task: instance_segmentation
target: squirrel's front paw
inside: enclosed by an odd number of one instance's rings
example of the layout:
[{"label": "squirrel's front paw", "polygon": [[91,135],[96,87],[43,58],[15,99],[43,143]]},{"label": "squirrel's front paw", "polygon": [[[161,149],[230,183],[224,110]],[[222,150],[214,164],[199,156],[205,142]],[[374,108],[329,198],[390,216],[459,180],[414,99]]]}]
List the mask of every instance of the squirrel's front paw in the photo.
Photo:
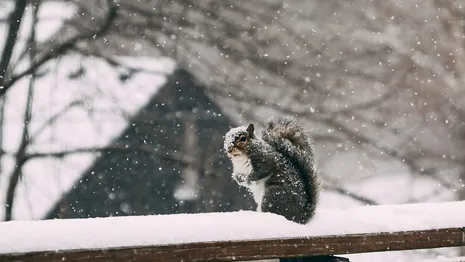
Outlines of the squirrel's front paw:
[{"label": "squirrel's front paw", "polygon": [[248,178],[248,176],[242,173],[234,173],[233,172],[232,177],[239,185],[247,185],[249,183]]}]

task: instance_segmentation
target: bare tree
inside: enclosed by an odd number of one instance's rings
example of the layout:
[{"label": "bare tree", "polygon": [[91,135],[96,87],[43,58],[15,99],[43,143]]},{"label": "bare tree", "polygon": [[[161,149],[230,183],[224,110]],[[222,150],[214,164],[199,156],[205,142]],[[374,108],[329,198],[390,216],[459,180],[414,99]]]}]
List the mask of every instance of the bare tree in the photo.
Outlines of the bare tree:
[{"label": "bare tree", "polygon": [[7,76],[7,71],[10,64],[12,53],[17,41],[17,38],[22,19],[25,9],[27,5],[27,0],[18,0],[15,2],[15,6],[8,19],[8,25],[7,36],[0,60],[0,86],[4,89],[3,85],[6,81],[5,80]]},{"label": "bare tree", "polygon": [[[106,55],[113,50],[121,50],[120,44],[143,46],[131,54],[161,54],[173,57],[183,66],[189,67],[203,81],[208,84],[210,94],[231,108],[230,115],[240,120],[263,121],[263,115],[278,114],[294,115],[311,126],[317,144],[322,145],[320,155],[335,155],[353,151],[377,161],[394,162],[404,166],[414,178],[428,177],[436,179],[447,190],[456,191],[462,189],[463,179],[463,156],[461,152],[463,115],[461,107],[463,88],[463,24],[459,23],[463,14],[457,3],[438,1],[397,1],[373,2],[358,0],[348,2],[294,1],[257,1],[242,3],[231,1],[173,1],[169,2],[151,1],[120,1],[120,21],[108,36],[108,44],[92,42],[82,48]],[[84,1],[75,1],[81,8],[90,12],[97,4]],[[344,193],[347,189],[333,186],[330,181],[327,188]],[[75,23],[84,23],[85,18],[75,17]],[[433,188],[430,194],[438,194]]]},{"label": "bare tree", "polygon": [[[24,113],[22,133],[20,139],[20,144],[17,151],[16,156],[15,163],[15,167],[12,173],[7,190],[6,202],[5,217],[6,222],[12,219],[12,212],[14,195],[16,186],[18,183],[21,176],[21,171],[23,166],[25,162],[24,157],[28,143],[29,137],[29,125],[31,118],[31,114],[33,99],[33,92],[35,80],[35,74],[33,73],[30,79],[29,85],[27,93],[26,106]],[[27,45],[29,50],[29,55],[31,63],[34,58],[36,50],[36,23],[40,6],[39,2],[35,1],[32,4],[33,13],[32,16],[32,23],[31,27],[30,34]]]},{"label": "bare tree", "polygon": [[8,26],[7,39],[5,44],[0,62],[0,82],[0,86],[3,86],[0,90],[0,96],[3,96],[16,82],[24,77],[32,74],[38,70],[43,64],[52,59],[56,58],[72,49],[75,45],[79,44],[79,42],[102,37],[110,28],[118,13],[117,8],[113,1],[110,0],[106,1],[106,6],[107,12],[103,19],[98,19],[97,24],[90,29],[81,31],[77,34],[69,36],[62,41],[51,46],[48,46],[37,52],[27,68],[15,73],[12,67],[11,56],[16,45],[18,32],[23,16],[27,4],[27,0],[17,0],[14,8],[8,20]]},{"label": "bare tree", "polygon": [[[46,45],[37,53],[34,65],[44,64],[43,58],[51,59],[70,50],[105,58],[110,63],[117,63],[111,53],[116,52],[131,55],[166,55],[175,58],[181,65],[192,70],[208,87],[209,94],[230,109],[229,114],[237,120],[264,122],[265,116],[285,114],[297,116],[312,129],[322,159],[350,152],[365,156],[375,161],[398,163],[407,169],[413,178],[432,178],[439,182],[446,191],[451,191],[457,198],[464,197],[464,165],[465,157],[462,152],[464,115],[462,107],[463,99],[463,37],[465,29],[461,21],[464,14],[457,3],[431,0],[406,2],[394,0],[382,2],[356,0],[348,2],[338,1],[268,1],[260,0],[241,3],[234,1],[125,1],[118,2],[118,14],[108,31],[110,22],[97,27],[92,18],[95,13],[108,5],[106,1],[73,1],[83,15],[75,17],[65,24],[59,34],[64,39]],[[323,173],[328,190],[347,194],[367,204],[378,204],[371,198],[346,189],[344,183],[350,176],[338,177],[337,181],[328,178],[329,174]],[[3,91],[14,85],[18,76],[30,74],[34,68],[6,78]],[[105,41],[80,41],[105,34]],[[44,152],[35,156],[51,155],[60,156],[66,152]],[[430,195],[437,195],[438,190],[431,189]],[[61,50],[51,54],[46,50]]]},{"label": "bare tree", "polygon": [[[102,25],[98,25],[90,30],[73,35],[63,41],[44,50],[37,50],[36,32],[37,16],[40,4],[39,0],[29,2],[19,0],[15,1],[13,10],[9,16],[7,22],[8,25],[7,36],[0,60],[0,98],[4,101],[3,97],[10,88],[12,88],[17,81],[27,76],[31,76],[29,79],[29,85],[23,120],[23,126],[18,149],[13,153],[9,153],[15,158],[15,166],[9,178],[6,195],[6,199],[5,220],[11,220],[15,194],[18,183],[22,175],[23,166],[32,157],[27,154],[28,148],[34,138],[29,132],[29,124],[31,120],[31,114],[33,99],[33,93],[36,73],[44,63],[58,57],[70,50],[80,41],[90,39],[96,39],[104,35],[111,25],[117,14],[117,9],[112,1],[107,1],[107,15],[102,21]],[[15,67],[20,61],[12,61],[12,55],[15,48],[21,48],[18,44],[18,36],[21,24],[24,17],[25,9],[29,3],[33,11],[32,12],[32,23],[29,37],[22,53],[27,54],[28,62],[28,66],[19,71]],[[43,127],[52,122],[56,118],[62,116],[59,114],[45,121]],[[34,135],[39,135],[43,128],[42,128]],[[2,122],[4,121],[4,117],[2,113]],[[69,106],[77,105],[74,103]],[[3,102],[2,103],[2,112],[3,110]],[[2,150],[3,154],[7,153]]]}]

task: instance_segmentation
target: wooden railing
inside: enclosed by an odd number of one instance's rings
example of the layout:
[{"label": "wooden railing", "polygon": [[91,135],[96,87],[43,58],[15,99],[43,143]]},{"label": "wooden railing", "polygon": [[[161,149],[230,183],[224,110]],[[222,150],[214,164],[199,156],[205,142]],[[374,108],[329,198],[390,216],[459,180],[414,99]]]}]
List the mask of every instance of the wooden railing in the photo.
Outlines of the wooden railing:
[{"label": "wooden railing", "polygon": [[[182,237],[170,244],[157,243],[152,245],[146,243],[139,245],[130,244],[135,242],[128,241],[128,245],[120,244],[112,246],[85,248],[68,246],[51,251],[52,247],[48,248],[22,251],[20,247],[10,252],[2,250],[1,244],[15,246],[14,241],[30,241],[29,250],[34,241],[54,241],[59,245],[60,240],[55,239],[60,236],[66,243],[69,239],[59,233],[66,234],[66,225],[55,227],[59,232],[46,233],[54,228],[53,223],[58,224],[64,221],[43,221],[44,229],[41,229],[40,221],[0,223],[0,261],[34,261],[38,262],[47,261],[113,261],[117,262],[136,261],[240,261],[278,258],[282,261],[349,261],[339,257],[330,257],[334,255],[341,256],[358,253],[403,250],[423,249],[465,246],[465,227],[461,226],[429,229],[404,231],[311,236],[281,237],[248,237],[244,240],[238,239],[229,240],[216,236],[216,241],[206,241],[200,237],[201,241],[190,240],[186,243],[182,243]],[[172,223],[172,230],[168,230],[176,239],[176,234],[183,234],[182,230],[198,228],[198,235],[206,234],[205,230],[193,221],[199,221],[198,215],[178,215],[165,216],[158,221],[154,220],[153,223],[162,223],[166,220],[167,224],[159,227],[169,227],[169,220],[176,221],[177,216],[182,216],[186,224]],[[227,220],[239,218],[232,213],[222,215],[205,222],[208,227],[214,220],[219,222],[212,225],[213,229],[217,228],[228,227]],[[88,232],[82,231],[83,236],[78,236],[86,240],[86,235],[93,234],[97,238],[102,234],[109,234],[109,229],[102,229],[98,225]],[[263,214],[265,221],[269,219],[271,225],[286,224],[288,222],[267,214]],[[35,234],[41,231],[50,236],[42,236],[26,235],[22,236],[14,235],[15,240],[10,241],[5,237],[11,237],[15,231],[14,227],[18,228],[18,234]],[[92,223],[92,219],[80,220],[70,220],[70,225],[85,226]],[[127,218],[116,218],[100,219],[99,223],[115,223],[122,219],[126,219],[128,223],[132,222]],[[432,219],[440,225],[441,216]],[[158,234],[147,227],[147,234]],[[123,225],[115,225],[115,230],[120,230]],[[458,216],[463,215],[463,211],[456,210]],[[128,224],[127,228],[132,230],[135,225]],[[465,207],[462,201],[457,207]],[[465,226],[465,217],[462,216],[463,224]],[[145,221],[151,221],[149,217],[145,217]],[[82,234],[75,228],[76,234]],[[139,225],[144,231],[143,223]],[[245,231],[236,233],[244,235]],[[251,218],[259,215],[251,214]],[[134,221],[135,224],[142,221]],[[294,225],[289,222],[289,226]],[[106,237],[111,240],[111,236]],[[92,236],[87,239],[91,240]]]},{"label": "wooden railing", "polygon": [[21,254],[0,255],[0,261],[34,261],[38,262],[47,261],[113,261],[117,262],[138,261],[235,261],[254,260],[274,258],[288,258],[371,252],[420,249],[465,246],[465,228],[445,228],[441,229],[418,231],[394,232],[373,234],[339,235],[315,237],[276,239],[218,242],[205,242],[182,244],[139,247],[112,248],[100,250],[80,250],[36,252]]}]

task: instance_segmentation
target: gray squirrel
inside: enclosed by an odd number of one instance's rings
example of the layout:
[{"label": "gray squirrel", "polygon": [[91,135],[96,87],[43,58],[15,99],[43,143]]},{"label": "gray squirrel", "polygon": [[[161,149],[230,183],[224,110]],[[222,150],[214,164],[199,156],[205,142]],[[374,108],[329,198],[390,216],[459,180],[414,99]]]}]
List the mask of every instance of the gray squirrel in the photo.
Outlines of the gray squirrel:
[{"label": "gray squirrel", "polygon": [[260,139],[254,134],[254,124],[233,128],[225,135],[224,148],[233,165],[233,179],[240,185],[248,188],[257,204],[257,211],[274,213],[282,216],[291,221],[301,224],[306,224],[313,216],[318,202],[319,192],[319,182],[314,165],[314,155],[310,137],[300,125],[293,118],[285,117],[274,121],[269,121]]}]

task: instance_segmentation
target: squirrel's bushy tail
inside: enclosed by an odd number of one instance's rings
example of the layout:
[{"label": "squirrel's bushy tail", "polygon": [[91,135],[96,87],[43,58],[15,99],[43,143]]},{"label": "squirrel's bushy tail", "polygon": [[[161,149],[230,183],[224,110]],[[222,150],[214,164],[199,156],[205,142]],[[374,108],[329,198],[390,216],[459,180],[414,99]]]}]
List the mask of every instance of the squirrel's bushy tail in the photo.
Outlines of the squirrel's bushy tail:
[{"label": "squirrel's bushy tail", "polygon": [[309,135],[299,123],[290,117],[284,117],[276,120],[269,121],[262,133],[262,139],[278,150],[282,154],[289,159],[298,170],[305,184],[308,198],[308,210],[313,214],[317,205],[319,196],[319,183],[314,164],[314,155],[312,143]]}]

